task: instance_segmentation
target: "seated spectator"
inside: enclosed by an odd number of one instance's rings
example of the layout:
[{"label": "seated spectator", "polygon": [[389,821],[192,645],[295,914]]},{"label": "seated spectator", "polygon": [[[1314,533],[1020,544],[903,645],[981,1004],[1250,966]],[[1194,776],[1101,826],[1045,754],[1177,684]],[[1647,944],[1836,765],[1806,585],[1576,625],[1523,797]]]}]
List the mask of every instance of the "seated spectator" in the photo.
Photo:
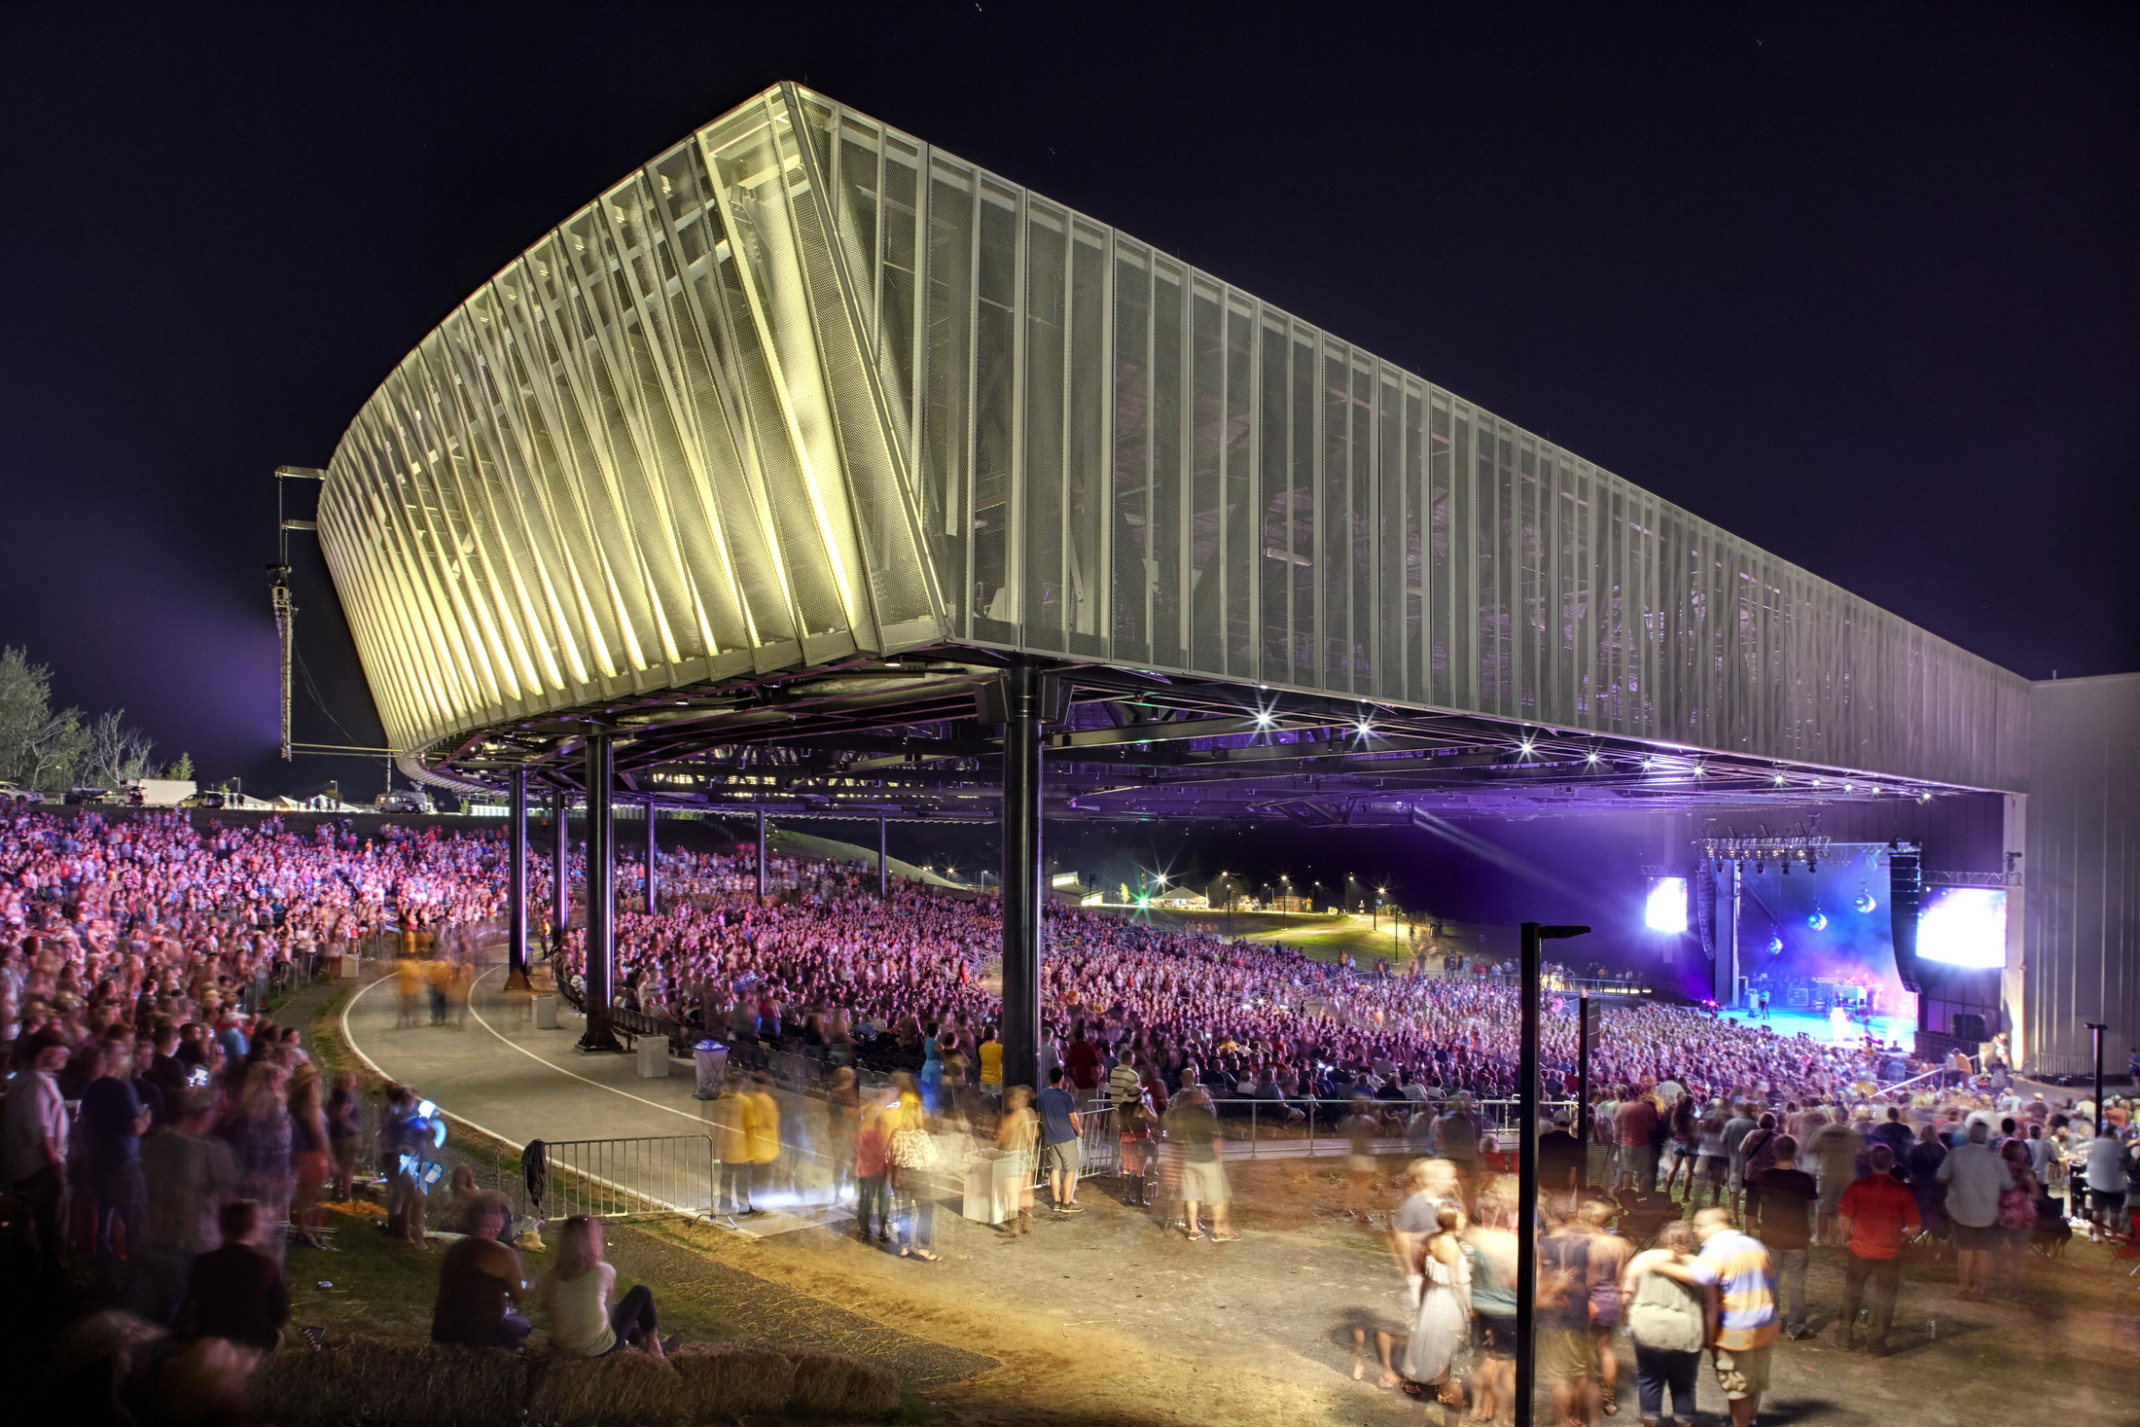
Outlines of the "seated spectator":
[{"label": "seated spectator", "polygon": [[613,1307],[608,1303],[615,1286],[616,1269],[604,1259],[603,1231],[599,1220],[584,1215],[566,1219],[558,1241],[557,1262],[537,1283],[538,1298],[549,1321],[551,1341],[564,1353],[585,1357],[600,1357],[629,1346],[658,1359],[666,1355],[650,1290],[643,1284],[632,1287]]},{"label": "seated spectator", "polygon": [[274,1350],[291,1312],[288,1294],[277,1264],[255,1246],[262,1218],[258,1202],[241,1198],[225,1205],[218,1216],[223,1245],[194,1259],[187,1287],[176,1317],[175,1332],[181,1340],[222,1339],[266,1353]]},{"label": "seated spectator", "polygon": [[432,1342],[517,1348],[532,1330],[528,1319],[509,1310],[508,1304],[518,1304],[525,1289],[521,1262],[515,1250],[498,1241],[510,1215],[505,1196],[494,1191],[479,1194],[469,1210],[469,1234],[451,1245],[442,1259],[431,1333]]}]

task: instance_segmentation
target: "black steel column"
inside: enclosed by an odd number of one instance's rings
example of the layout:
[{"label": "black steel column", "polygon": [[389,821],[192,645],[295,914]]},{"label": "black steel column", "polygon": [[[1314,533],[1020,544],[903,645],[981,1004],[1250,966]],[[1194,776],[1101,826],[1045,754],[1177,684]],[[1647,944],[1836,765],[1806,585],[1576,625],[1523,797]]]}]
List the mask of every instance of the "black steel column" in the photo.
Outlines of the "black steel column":
[{"label": "black steel column", "polygon": [[562,787],[552,790],[551,801],[553,832],[551,879],[551,931],[547,954],[553,958],[563,951],[569,920],[569,823],[570,805],[567,793]]},{"label": "black steel column", "polygon": [[2104,1098],[2103,1041],[2108,1023],[2084,1023],[2091,1032],[2094,1057],[2094,1131],[2099,1134],[2103,1132],[2105,1120]]},{"label": "black steel column", "polygon": [[888,896],[887,845],[887,819],[879,817],[879,828],[877,868],[878,892],[881,901]]},{"label": "black steel column", "polygon": [[512,991],[530,990],[527,973],[528,959],[530,912],[527,872],[528,838],[527,773],[523,765],[514,769],[511,775],[508,848],[509,866],[508,884],[509,916],[507,952],[508,972],[506,988]]},{"label": "black steel column", "polygon": [[1002,1007],[1003,1085],[1039,1085],[1040,967],[1044,886],[1042,836],[1042,733],[1044,676],[1040,670],[1022,664],[1006,672],[1000,681],[1003,699],[1002,806]]},{"label": "black steel column", "polygon": [[761,806],[757,811],[756,891],[758,903],[763,906],[767,889],[767,834],[765,810]]},{"label": "black steel column", "polygon": [[585,1026],[577,1048],[591,1052],[621,1052],[611,1027],[611,978],[614,956],[614,833],[611,802],[614,768],[613,749],[608,732],[593,732],[587,737],[585,753],[585,781],[587,797],[586,860],[585,880],[586,930],[583,987]]},{"label": "black steel column", "polygon": [[658,809],[650,799],[645,806],[645,913],[650,916],[657,914],[656,864],[658,849]]},{"label": "black steel column", "polygon": [[1589,1183],[1589,1144],[1591,1127],[1590,1098],[1590,1075],[1591,1005],[1587,992],[1580,992],[1578,999],[1579,1024],[1578,1045],[1576,1127],[1579,1144],[1579,1162],[1582,1167],[1578,1190]]},{"label": "black steel column", "polygon": [[1534,1419],[1535,1374],[1534,1355],[1538,1265],[1537,1225],[1539,1197],[1538,1150],[1542,980],[1542,941],[1584,934],[1588,927],[1548,926],[1527,922],[1521,926],[1520,982],[1519,1171],[1517,1298],[1514,1403],[1514,1427],[1531,1427]]}]

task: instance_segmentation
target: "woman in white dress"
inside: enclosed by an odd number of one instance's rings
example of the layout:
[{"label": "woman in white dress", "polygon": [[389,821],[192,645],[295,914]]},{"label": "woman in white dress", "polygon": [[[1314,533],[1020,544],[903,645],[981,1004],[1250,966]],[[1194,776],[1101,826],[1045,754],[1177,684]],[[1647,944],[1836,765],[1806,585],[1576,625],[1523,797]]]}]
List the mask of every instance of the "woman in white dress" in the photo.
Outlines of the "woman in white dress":
[{"label": "woman in white dress", "polygon": [[1424,1279],[1419,1308],[1400,1369],[1409,1383],[1432,1389],[1444,1406],[1461,1406],[1462,1392],[1451,1371],[1454,1360],[1469,1335],[1471,1265],[1455,1237],[1462,1222],[1462,1211],[1453,1204],[1444,1204],[1437,1213],[1437,1232],[1427,1240],[1422,1250],[1421,1271]]}]

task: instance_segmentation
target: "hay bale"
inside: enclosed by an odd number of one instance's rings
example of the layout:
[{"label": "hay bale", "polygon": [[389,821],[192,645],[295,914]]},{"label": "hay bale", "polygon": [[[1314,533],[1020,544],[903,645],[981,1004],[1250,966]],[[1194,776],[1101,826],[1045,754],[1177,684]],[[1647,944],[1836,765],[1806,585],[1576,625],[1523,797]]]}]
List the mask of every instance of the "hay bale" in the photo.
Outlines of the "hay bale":
[{"label": "hay bale", "polygon": [[793,1408],[843,1416],[886,1416],[899,1406],[898,1378],[892,1371],[845,1355],[809,1349],[791,1349],[786,1352],[794,1367],[794,1385],[788,1403]]},{"label": "hay bale", "polygon": [[691,1394],[676,1367],[641,1353],[628,1351],[593,1359],[553,1354],[543,1358],[534,1374],[527,1405],[528,1420],[543,1427],[574,1427],[578,1424],[663,1424],[693,1417]]},{"label": "hay bale", "polygon": [[796,1367],[787,1353],[761,1345],[695,1343],[686,1345],[670,1358],[684,1384],[690,1404],[689,1416],[695,1421],[779,1412],[787,1406],[795,1389]]},{"label": "hay bale", "polygon": [[288,1347],[274,1354],[256,1373],[250,1386],[256,1415],[288,1427],[343,1427],[347,1424],[392,1424],[396,1427],[477,1427],[518,1423],[527,1393],[527,1360],[501,1349],[428,1344],[410,1345],[365,1337],[336,1341],[318,1352]]}]

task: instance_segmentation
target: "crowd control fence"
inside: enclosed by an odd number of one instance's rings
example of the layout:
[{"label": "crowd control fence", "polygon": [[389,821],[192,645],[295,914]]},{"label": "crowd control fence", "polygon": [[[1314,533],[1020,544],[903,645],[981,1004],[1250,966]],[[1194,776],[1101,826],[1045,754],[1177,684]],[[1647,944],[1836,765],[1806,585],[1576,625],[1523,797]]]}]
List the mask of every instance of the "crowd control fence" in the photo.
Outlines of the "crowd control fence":
[{"label": "crowd control fence", "polygon": [[712,1137],[704,1135],[533,1142],[523,1151],[519,1164],[500,1163],[493,1186],[511,1198],[516,1220],[537,1218],[556,1223],[574,1215],[616,1219],[677,1215],[702,1216],[713,1213],[716,1171]]}]

